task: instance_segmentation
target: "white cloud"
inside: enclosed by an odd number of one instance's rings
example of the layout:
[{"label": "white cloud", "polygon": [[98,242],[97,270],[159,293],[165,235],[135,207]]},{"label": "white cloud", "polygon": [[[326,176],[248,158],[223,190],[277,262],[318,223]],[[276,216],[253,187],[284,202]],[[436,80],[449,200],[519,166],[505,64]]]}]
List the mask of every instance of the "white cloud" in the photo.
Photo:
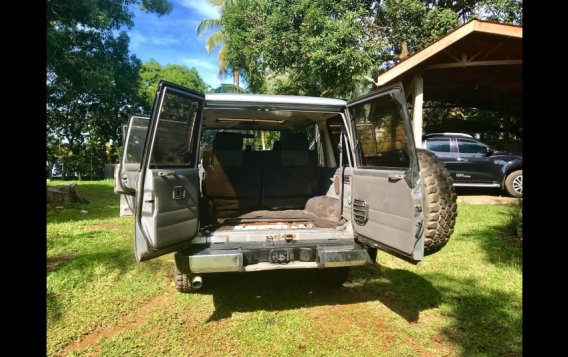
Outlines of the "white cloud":
[{"label": "white cloud", "polygon": [[147,37],[136,31],[131,31],[130,33],[129,31],[130,44],[130,48],[135,49],[139,48],[140,44],[147,43],[148,41]]},{"label": "white cloud", "polygon": [[196,69],[209,70],[209,71],[213,70],[217,70],[217,66],[212,63],[209,61],[199,59],[191,58],[183,58],[181,59],[182,63],[183,63],[189,67],[195,67]]},{"label": "white cloud", "polygon": [[177,44],[181,42],[177,39],[169,37],[164,38],[152,37],[151,42],[151,43],[156,45],[160,45]]},{"label": "white cloud", "polygon": [[196,11],[207,18],[219,18],[220,14],[217,8],[211,5],[205,0],[176,0],[180,5],[186,8],[191,9]]}]

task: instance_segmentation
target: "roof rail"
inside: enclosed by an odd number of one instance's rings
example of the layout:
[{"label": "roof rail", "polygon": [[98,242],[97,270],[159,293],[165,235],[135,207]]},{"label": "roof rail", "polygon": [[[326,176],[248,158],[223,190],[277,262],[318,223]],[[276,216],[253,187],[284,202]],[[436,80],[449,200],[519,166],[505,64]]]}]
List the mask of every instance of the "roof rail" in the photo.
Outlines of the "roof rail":
[{"label": "roof rail", "polygon": [[426,137],[443,136],[455,136],[469,138],[473,138],[473,136],[469,134],[461,133],[445,132],[443,133],[431,133],[423,135],[423,137],[428,138]]}]

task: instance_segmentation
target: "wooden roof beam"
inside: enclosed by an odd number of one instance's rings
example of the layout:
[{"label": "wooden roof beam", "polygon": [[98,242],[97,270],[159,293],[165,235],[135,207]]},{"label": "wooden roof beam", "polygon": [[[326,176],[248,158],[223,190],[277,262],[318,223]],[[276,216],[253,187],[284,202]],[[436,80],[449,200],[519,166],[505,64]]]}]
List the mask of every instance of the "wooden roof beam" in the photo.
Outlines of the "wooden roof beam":
[{"label": "wooden roof beam", "polygon": [[480,66],[491,66],[514,65],[522,65],[522,60],[491,60],[489,61],[465,61],[449,63],[444,63],[431,65],[426,67],[425,70],[437,69],[448,68],[458,68]]}]

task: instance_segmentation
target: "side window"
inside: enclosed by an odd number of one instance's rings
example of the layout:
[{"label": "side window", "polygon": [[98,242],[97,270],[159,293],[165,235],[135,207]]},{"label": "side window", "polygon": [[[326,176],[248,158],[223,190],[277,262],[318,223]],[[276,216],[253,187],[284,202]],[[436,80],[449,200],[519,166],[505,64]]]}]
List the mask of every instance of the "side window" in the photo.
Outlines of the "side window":
[{"label": "side window", "polygon": [[363,167],[384,167],[409,168],[409,156],[408,139],[404,125],[402,109],[397,101],[389,96],[386,95],[350,108],[350,115],[357,128],[358,146],[360,153],[360,160],[359,165]]},{"label": "side window", "polygon": [[195,164],[196,140],[198,129],[196,125],[198,113],[202,102],[171,90],[167,90],[164,95],[163,102],[159,116],[151,156],[150,165],[169,166],[192,166]]},{"label": "side window", "polygon": [[450,145],[450,139],[448,138],[437,138],[435,139],[428,139],[426,142],[426,148],[432,151],[442,153],[449,153],[451,152]]},{"label": "side window", "polygon": [[317,159],[319,167],[325,167],[325,159],[323,149],[321,134],[318,127],[315,123],[313,123],[306,126],[307,137],[309,143],[308,150],[317,152]]},{"label": "side window", "polygon": [[[343,125],[343,121],[341,115],[336,116],[331,118],[326,121],[327,128],[329,136],[331,140],[331,144],[336,163],[339,165],[339,143]],[[342,158],[344,166],[348,166],[349,162],[347,157],[348,151],[346,144],[345,143],[342,152]]]},{"label": "side window", "polygon": [[126,164],[140,164],[142,160],[143,150],[145,141],[147,134],[149,123],[149,119],[147,118],[134,117],[131,122],[130,131],[127,138],[126,155],[125,153],[124,162]]},{"label": "side window", "polygon": [[457,139],[458,143],[458,149],[459,153],[468,154],[484,154],[488,151],[487,150],[486,146],[482,144],[472,140],[464,139]]}]

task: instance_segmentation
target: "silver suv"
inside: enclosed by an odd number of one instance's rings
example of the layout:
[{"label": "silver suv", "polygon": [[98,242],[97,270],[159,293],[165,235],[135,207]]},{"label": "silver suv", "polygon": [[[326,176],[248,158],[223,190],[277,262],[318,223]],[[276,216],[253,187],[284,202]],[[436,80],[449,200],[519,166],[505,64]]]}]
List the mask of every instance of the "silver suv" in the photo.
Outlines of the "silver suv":
[{"label": "silver suv", "polygon": [[135,215],[135,256],[138,261],[145,261],[171,252],[175,253],[175,280],[178,291],[187,292],[200,288],[207,274],[218,272],[244,272],[281,269],[319,269],[324,277],[333,284],[343,282],[350,267],[373,264],[378,248],[415,264],[444,246],[452,234],[457,211],[456,198],[451,179],[443,164],[433,154],[415,148],[403,90],[399,84],[348,102],[337,99],[295,96],[226,94],[203,94],[163,81],[159,85],[151,117],[131,117],[121,161],[116,172],[115,192],[125,195]]}]

